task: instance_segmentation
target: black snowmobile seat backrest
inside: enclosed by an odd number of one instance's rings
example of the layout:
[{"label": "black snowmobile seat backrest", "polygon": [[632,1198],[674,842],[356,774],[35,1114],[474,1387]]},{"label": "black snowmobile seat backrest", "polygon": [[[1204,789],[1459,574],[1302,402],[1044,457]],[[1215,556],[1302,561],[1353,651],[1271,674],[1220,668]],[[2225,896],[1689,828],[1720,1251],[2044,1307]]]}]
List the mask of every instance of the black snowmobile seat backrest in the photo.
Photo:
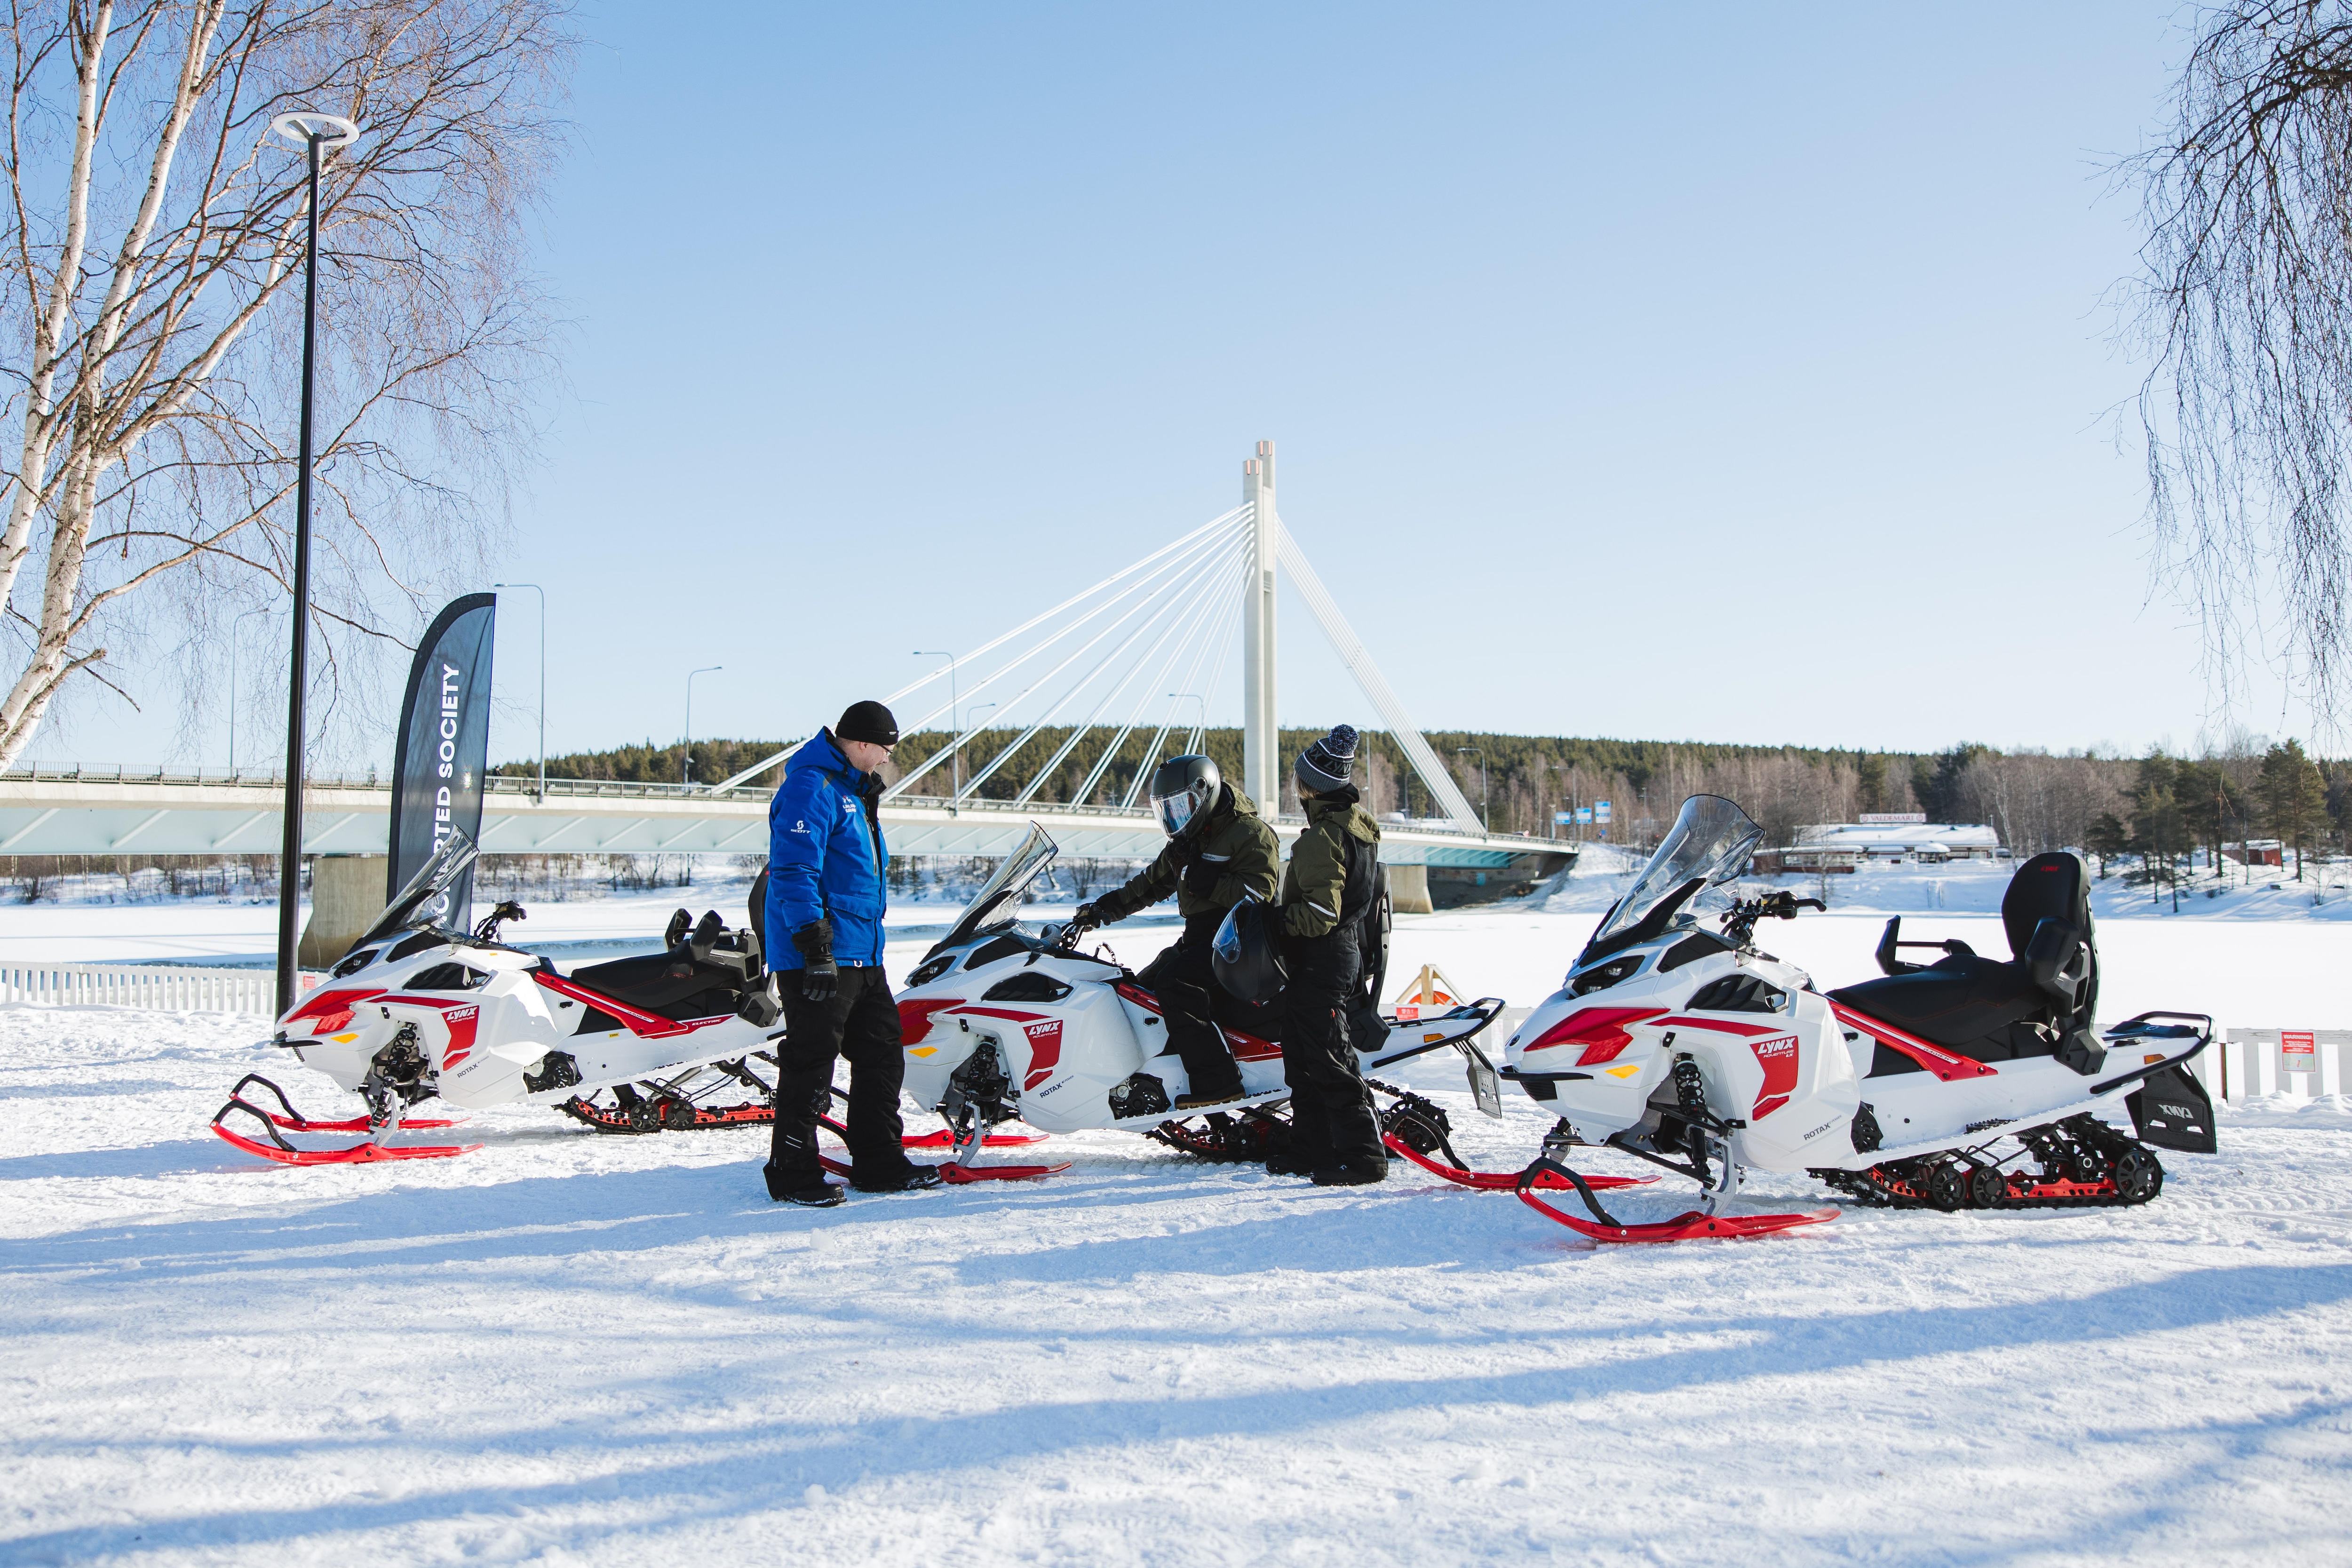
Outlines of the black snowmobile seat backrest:
[{"label": "black snowmobile seat backrest", "polygon": [[2036,855],[2019,867],[2004,897],[2000,912],[2013,960],[2027,963],[2037,929],[2046,918],[2064,921],[2078,936],[2089,933],[2087,886],[2083,862],[2073,854],[2062,851]]}]

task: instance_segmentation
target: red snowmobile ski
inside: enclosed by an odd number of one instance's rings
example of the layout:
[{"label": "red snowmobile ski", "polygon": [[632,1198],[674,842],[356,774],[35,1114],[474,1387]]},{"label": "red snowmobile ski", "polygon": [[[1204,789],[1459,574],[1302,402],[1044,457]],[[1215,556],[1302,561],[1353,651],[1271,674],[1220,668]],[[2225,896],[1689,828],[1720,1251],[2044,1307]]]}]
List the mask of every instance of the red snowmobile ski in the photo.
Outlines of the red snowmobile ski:
[{"label": "red snowmobile ski", "polygon": [[[413,1129],[440,1129],[460,1124],[449,1119],[405,1119],[395,1114],[377,1123],[365,1117],[320,1121],[301,1117],[277,1085],[260,1075],[250,1073],[239,1080],[212,1122],[214,1131],[225,1141],[247,1152],[281,1164],[305,1166],[448,1157],[480,1149],[481,1145],[394,1145],[386,1142],[393,1134]],[[325,1149],[303,1149],[286,1140],[282,1131],[312,1132],[370,1131],[371,1138],[354,1145]],[[240,1112],[257,1121],[267,1142],[263,1142],[223,1124],[222,1118]],[[282,1109],[275,1111],[245,1099],[245,1091],[253,1085],[268,1089]]]}]

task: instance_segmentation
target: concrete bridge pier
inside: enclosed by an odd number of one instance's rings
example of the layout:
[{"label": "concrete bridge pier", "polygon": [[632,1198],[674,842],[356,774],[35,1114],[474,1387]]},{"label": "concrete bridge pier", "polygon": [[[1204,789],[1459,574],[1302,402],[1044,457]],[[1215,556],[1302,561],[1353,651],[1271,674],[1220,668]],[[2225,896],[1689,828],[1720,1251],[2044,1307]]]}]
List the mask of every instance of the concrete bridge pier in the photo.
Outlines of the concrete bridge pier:
[{"label": "concrete bridge pier", "polygon": [[373,855],[320,855],[312,858],[311,910],[298,948],[298,963],[306,969],[327,968],[347,952],[384,907],[388,857]]}]

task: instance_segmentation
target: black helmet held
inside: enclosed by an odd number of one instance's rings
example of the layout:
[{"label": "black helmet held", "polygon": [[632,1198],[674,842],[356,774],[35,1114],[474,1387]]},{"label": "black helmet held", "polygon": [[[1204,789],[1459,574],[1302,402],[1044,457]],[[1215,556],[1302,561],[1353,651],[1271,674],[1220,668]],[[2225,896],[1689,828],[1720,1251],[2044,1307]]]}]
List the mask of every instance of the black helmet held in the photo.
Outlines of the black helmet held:
[{"label": "black helmet held", "polygon": [[1202,820],[1216,803],[1223,784],[1217,764],[1206,755],[1192,754],[1169,758],[1155,773],[1150,790],[1151,806],[1170,837],[1176,837],[1195,822]]},{"label": "black helmet held", "polygon": [[1274,915],[1273,907],[1250,900],[1234,905],[1220,926],[1211,944],[1211,965],[1214,980],[1230,994],[1244,1001],[1261,1002],[1272,999],[1286,982],[1286,968],[1277,950],[1269,926]]}]

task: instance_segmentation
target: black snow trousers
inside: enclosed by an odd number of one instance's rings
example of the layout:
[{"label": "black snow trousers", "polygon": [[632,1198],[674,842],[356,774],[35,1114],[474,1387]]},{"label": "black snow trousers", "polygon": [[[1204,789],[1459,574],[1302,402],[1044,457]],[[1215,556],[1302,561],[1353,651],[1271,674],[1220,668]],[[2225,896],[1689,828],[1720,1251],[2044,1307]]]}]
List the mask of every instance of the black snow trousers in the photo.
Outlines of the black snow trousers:
[{"label": "black snow trousers", "polygon": [[801,994],[799,971],[779,973],[787,1034],[777,1045],[778,1068],[771,1163],[782,1190],[815,1185],[821,1180],[815,1119],[829,1110],[835,1058],[845,1058],[852,1068],[846,1123],[854,1184],[886,1179],[911,1165],[903,1150],[899,1100],[905,1063],[898,1010],[881,965],[842,965],[834,997],[812,1002]]},{"label": "black snow trousers", "polygon": [[1292,941],[1285,948],[1289,976],[1283,991],[1282,1055],[1291,1098],[1293,1131],[1290,1158],[1300,1165],[1319,1166],[1339,1163],[1370,1166],[1384,1165],[1386,1155],[1370,1095],[1363,1081],[1350,1037],[1347,1013],[1360,986],[1360,955],[1356,931],[1343,928],[1319,938]]},{"label": "black snow trousers", "polygon": [[1188,921],[1185,934],[1150,963],[1137,979],[1158,997],[1171,1044],[1182,1060],[1192,1093],[1198,1095],[1239,1094],[1242,1087],[1239,1070],[1214,1021],[1216,990],[1211,964],[1210,943],[1221,916]]}]

